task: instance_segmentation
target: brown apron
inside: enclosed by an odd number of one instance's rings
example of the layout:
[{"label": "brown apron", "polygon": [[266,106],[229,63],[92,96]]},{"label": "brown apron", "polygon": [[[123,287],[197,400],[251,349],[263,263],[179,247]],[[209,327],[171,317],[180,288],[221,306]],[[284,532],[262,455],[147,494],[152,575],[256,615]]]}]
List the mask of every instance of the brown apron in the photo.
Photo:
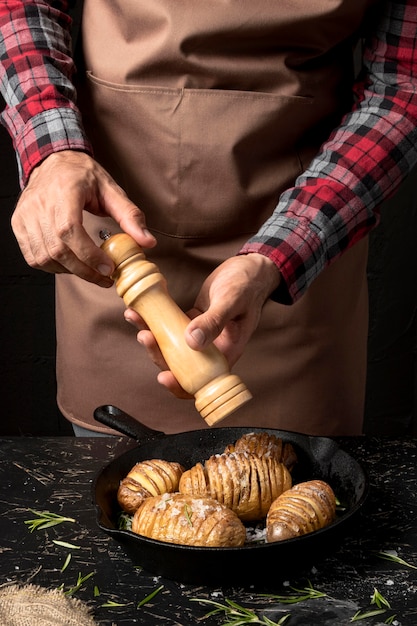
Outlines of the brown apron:
[{"label": "brown apron", "polygon": [[[271,214],[281,193],[307,165],[348,101],[349,76],[345,73],[351,58],[351,34],[358,30],[370,0],[296,0],[291,2],[232,0],[154,0],[142,4],[134,0],[84,0],[83,35],[87,79],[80,89],[80,106],[98,158],[145,213],[148,226],[157,237],[158,246],[147,254],[165,275],[171,295],[184,310],[191,307],[204,278],[224,259],[233,255]],[[234,369],[253,394],[253,401],[219,424],[281,428],[315,434],[357,434],[361,432],[365,389],[367,328],[366,239],[322,273],[302,299],[291,307],[267,302],[260,325]],[[92,419],[95,406],[108,403],[117,405],[152,427],[169,433],[206,427],[191,401],[178,400],[156,382],[157,370],[135,339],[135,330],[123,320],[124,304],[113,289],[105,290],[68,275],[57,275],[57,366],[58,402],[62,413],[79,426],[105,431]],[[85,226],[97,244],[101,244],[98,233],[105,224],[113,234],[120,229],[111,221],[85,214]]]}]

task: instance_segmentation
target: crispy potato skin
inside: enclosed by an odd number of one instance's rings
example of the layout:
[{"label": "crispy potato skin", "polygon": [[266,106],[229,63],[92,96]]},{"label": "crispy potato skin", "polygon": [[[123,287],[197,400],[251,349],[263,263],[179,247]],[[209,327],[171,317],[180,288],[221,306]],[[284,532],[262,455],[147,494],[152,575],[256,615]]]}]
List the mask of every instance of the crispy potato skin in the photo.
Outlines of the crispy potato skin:
[{"label": "crispy potato skin", "polygon": [[260,520],[265,517],[273,501],[284,491],[292,486],[291,474],[285,465],[271,456],[260,457],[256,454],[244,452],[233,452],[214,455],[207,460],[204,465],[199,463],[189,470],[185,471],[180,478],[179,491],[185,494],[197,496],[210,496],[225,505],[237,514],[240,519],[247,522]]},{"label": "crispy potato skin", "polygon": [[246,529],[235,513],[222,504],[209,497],[194,497],[178,493],[147,498],[137,510],[132,521],[132,531],[145,537],[177,544],[206,547],[240,547],[244,545],[246,536]]},{"label": "crispy potato skin", "polygon": [[336,501],[334,493],[330,486],[326,482],[319,480],[311,480],[296,485],[279,496],[272,504],[268,512],[266,520],[266,534],[267,542],[274,542],[301,536],[327,526],[334,520],[336,512]]},{"label": "crispy potato skin", "polygon": [[229,444],[224,451],[225,453],[244,452],[255,454],[261,457],[273,456],[278,462],[283,463],[291,472],[297,462],[297,455],[291,443],[287,442],[273,434],[263,431],[257,432],[246,433],[239,438],[234,444]]},{"label": "crispy potato skin", "polygon": [[137,509],[146,498],[166,493],[170,493],[178,491],[179,481],[184,469],[181,464],[158,459],[153,459],[137,463],[120,483],[117,494],[117,499],[120,506],[125,512],[133,515]]}]

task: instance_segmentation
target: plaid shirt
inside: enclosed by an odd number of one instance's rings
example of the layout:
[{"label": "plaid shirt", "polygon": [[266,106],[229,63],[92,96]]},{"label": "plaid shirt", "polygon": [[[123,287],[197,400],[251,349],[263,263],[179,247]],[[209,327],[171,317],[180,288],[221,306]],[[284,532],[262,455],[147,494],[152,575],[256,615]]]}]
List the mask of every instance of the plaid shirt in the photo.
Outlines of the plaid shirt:
[{"label": "plaid shirt", "polygon": [[[258,252],[273,260],[283,275],[285,287],[276,297],[282,301],[291,302],[297,300],[321,271],[344,251],[368,233],[378,221],[378,208],[383,200],[391,196],[417,162],[417,0],[388,0],[381,3],[372,38],[366,42],[364,53],[365,79],[355,83],[357,103],[324,145],[318,155],[292,188],[283,193],[273,214],[254,237],[242,248],[241,253]],[[17,153],[22,187],[33,168],[52,152],[68,149],[82,150],[92,154],[92,149],[83,129],[79,112],[75,104],[75,91],[71,80],[75,70],[71,55],[70,19],[67,12],[70,0],[2,0],[0,4],[0,90],[7,104],[1,120],[12,136]]]}]

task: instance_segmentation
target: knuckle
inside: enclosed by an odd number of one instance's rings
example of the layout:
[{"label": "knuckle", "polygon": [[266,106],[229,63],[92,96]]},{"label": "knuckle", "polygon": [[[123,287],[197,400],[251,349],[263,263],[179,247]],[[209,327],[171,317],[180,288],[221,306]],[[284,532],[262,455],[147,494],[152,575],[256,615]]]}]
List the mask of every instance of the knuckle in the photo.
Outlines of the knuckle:
[{"label": "knuckle", "polygon": [[73,223],[66,221],[56,224],[56,232],[58,239],[63,242],[67,242],[73,238],[75,231],[75,226]]},{"label": "knuckle", "polygon": [[219,315],[214,314],[208,321],[208,328],[210,332],[214,336],[218,336],[221,332],[223,329],[224,325],[222,317]]}]

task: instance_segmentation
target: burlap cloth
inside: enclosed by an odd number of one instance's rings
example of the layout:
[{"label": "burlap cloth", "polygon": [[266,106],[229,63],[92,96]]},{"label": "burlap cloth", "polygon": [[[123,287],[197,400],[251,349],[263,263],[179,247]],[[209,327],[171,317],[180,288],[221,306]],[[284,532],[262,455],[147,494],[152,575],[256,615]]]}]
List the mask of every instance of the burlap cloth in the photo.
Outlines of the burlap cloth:
[{"label": "burlap cloth", "polygon": [[0,626],[97,626],[90,613],[90,609],[80,600],[66,595],[62,591],[55,589],[50,590],[32,584],[20,586],[16,584],[0,586]]}]

